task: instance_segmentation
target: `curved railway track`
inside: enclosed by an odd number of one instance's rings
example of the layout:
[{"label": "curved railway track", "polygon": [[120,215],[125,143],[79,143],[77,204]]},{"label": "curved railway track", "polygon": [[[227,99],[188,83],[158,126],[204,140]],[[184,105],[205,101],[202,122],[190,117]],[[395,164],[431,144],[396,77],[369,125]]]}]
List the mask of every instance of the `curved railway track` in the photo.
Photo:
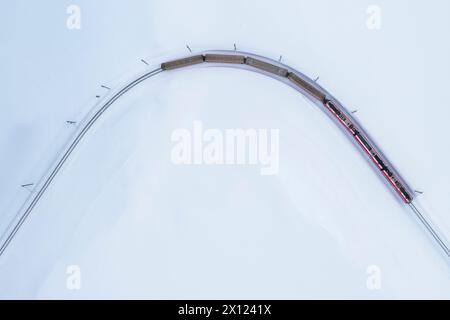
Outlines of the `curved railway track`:
[{"label": "curved railway track", "polygon": [[249,53],[233,51],[208,51],[203,53],[169,61],[162,63],[159,67],[141,74],[106,98],[83,124],[59,157],[49,172],[44,176],[36,187],[36,191],[31,194],[2,238],[0,250],[0,256],[2,255],[35,207],[67,160],[87,132],[95,123],[100,116],[123,95],[140,83],[162,72],[167,72],[196,65],[236,67],[258,72],[279,80],[289,85],[304,95],[311,101],[328,114],[333,121],[343,129],[368,159],[372,162],[374,167],[401,201],[408,205],[425,228],[450,259],[450,251],[445,239],[439,235],[433,226],[414,204],[414,193],[402,177],[359,123],[351,115],[343,105],[327,91],[311,79],[302,73],[292,68],[274,60]]}]

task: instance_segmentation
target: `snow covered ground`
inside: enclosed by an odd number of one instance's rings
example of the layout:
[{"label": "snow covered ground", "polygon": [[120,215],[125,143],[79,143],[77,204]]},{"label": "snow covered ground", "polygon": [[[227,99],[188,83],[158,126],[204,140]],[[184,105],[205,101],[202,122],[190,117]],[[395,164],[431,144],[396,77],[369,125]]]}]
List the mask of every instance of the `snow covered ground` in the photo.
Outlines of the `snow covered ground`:
[{"label": "snow covered ground", "polygon": [[[161,74],[137,86],[106,112],[83,140],[0,260],[0,298],[443,298],[450,298],[450,265],[410,212],[392,193],[356,149],[327,116],[286,85],[252,72],[232,69],[198,68]],[[445,40],[450,26],[448,1],[368,1],[362,0],[328,1],[136,1],[100,0],[48,1],[16,1],[3,4],[1,15],[0,83],[2,88],[0,139],[0,232],[4,231],[30,193],[21,184],[37,182],[50,166],[75,128],[65,120],[80,121],[107,91],[100,84],[115,88],[121,80],[147,68],[140,60],[156,61],[174,53],[187,53],[186,43],[193,49],[239,49],[275,58],[315,78],[350,109],[358,109],[356,116],[414,188],[425,192],[417,199],[443,231],[450,235],[450,181],[449,106],[450,44]],[[178,166],[171,163],[172,133],[176,128],[190,128],[197,119],[209,128],[274,128],[280,131],[280,169],[277,175],[261,176],[256,166]],[[81,30],[68,30],[66,8],[76,4],[81,10]],[[369,29],[367,8],[381,8],[380,30]],[[74,275],[81,281],[71,286]]]}]

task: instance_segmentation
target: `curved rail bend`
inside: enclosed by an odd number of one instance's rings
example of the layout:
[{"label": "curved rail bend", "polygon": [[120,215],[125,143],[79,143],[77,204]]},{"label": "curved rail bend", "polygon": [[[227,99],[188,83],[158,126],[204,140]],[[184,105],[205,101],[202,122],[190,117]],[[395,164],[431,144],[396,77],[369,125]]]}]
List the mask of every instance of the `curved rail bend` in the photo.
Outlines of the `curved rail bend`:
[{"label": "curved rail bend", "polygon": [[324,111],[339,125],[343,128],[359,147],[392,189],[404,203],[408,204],[422,223],[445,252],[450,258],[450,251],[438,234],[413,204],[414,194],[412,190],[357,121],[351,115],[342,104],[323,88],[314,81],[302,73],[279,62],[250,53],[231,51],[210,51],[162,63],[159,68],[145,73],[126,85],[106,100],[84,125],[62,154],[48,175],[42,179],[41,183],[37,187],[37,192],[31,195],[24,205],[6,233],[6,238],[2,242],[0,249],[1,256],[34,208],[70,155],[86,133],[103,113],[119,98],[138,84],[161,72],[179,69],[196,65],[225,66],[242,68],[262,73],[286,83],[300,92]]}]

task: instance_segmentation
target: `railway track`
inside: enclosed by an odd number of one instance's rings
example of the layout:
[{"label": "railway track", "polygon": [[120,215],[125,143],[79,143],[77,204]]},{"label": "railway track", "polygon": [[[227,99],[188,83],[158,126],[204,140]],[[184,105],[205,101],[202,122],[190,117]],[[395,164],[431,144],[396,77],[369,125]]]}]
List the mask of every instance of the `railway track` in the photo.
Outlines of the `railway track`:
[{"label": "railway track", "polygon": [[277,61],[249,53],[233,51],[210,51],[161,63],[159,67],[142,74],[105,98],[96,111],[81,125],[79,130],[66,147],[48,174],[44,176],[36,187],[36,192],[32,193],[20,210],[3,237],[0,249],[0,256],[2,255],[48,188],[71,154],[79,143],[101,115],[123,95],[140,83],[162,72],[167,72],[196,65],[230,67],[240,68],[258,72],[283,82],[300,92],[325,112],[348,136],[371,163],[376,170],[383,178],[387,185],[412,211],[431,236],[442,249],[446,256],[450,259],[450,251],[446,241],[414,204],[415,194],[381,150],[360,125],[340,102],[327,91],[311,79],[302,73]]}]

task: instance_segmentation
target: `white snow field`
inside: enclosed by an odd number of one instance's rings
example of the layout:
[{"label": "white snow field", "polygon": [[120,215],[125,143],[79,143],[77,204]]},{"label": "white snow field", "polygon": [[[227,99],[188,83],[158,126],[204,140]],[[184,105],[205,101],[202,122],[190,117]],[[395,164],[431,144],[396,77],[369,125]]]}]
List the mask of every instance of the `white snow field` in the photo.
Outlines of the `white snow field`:
[{"label": "white snow field", "polygon": [[[340,129],[321,111],[293,89],[273,79],[243,70],[220,68],[196,68],[162,73],[144,82],[119,99],[92,127],[0,258],[0,298],[62,299],[101,298],[263,298],[450,299],[450,263],[408,209],[394,194]],[[237,49],[279,59],[317,80],[351,110],[359,110],[354,114],[414,189],[425,192],[417,199],[443,233],[450,235],[450,146],[449,105],[450,42],[444,40],[450,27],[448,1],[368,1],[362,0],[328,1],[134,1],[102,0],[48,1],[15,1],[3,4],[0,19],[0,82],[2,89],[0,140],[0,230],[3,234],[30,193],[22,184],[37,183],[50,167],[76,128],[66,120],[81,121],[108,91],[100,86],[116,87],[123,80],[150,67],[139,61],[161,61],[171,54],[189,54],[186,44],[195,52],[204,49]],[[208,128],[257,128],[280,129],[280,165],[278,175],[262,176],[257,165],[175,165],[171,162],[172,132],[178,128],[191,128],[198,119]],[[78,5],[81,11],[81,30],[66,29],[67,6]],[[374,5],[382,11],[379,31],[367,27],[368,7]],[[77,286],[70,285],[76,269]]]}]

